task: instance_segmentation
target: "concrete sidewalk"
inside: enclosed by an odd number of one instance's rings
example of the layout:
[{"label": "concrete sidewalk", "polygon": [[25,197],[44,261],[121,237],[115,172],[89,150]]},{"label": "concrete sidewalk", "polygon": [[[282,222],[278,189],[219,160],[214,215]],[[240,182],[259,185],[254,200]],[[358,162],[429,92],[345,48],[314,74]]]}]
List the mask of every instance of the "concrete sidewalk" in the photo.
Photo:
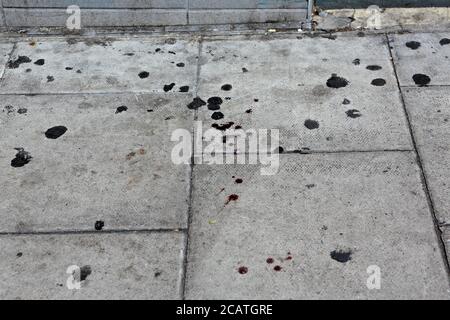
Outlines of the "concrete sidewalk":
[{"label": "concrete sidewalk", "polygon": [[[0,39],[0,147],[0,204],[0,299],[292,299],[450,299],[449,271],[446,250],[450,255],[450,141],[450,76],[447,70],[450,54],[450,32],[446,33],[366,34],[343,33],[325,37],[301,34],[188,36],[182,35],[93,38],[39,37]],[[224,124],[245,129],[279,129],[282,150],[278,175],[261,176],[259,165],[175,165],[171,160],[171,133],[178,128],[193,131],[195,120],[201,120],[205,127]],[[205,105],[193,110],[186,106],[197,96],[206,101],[211,97],[221,97],[220,117]],[[366,285],[374,266],[381,272],[381,288],[370,290]],[[81,282],[81,289],[71,287],[73,270]]]}]

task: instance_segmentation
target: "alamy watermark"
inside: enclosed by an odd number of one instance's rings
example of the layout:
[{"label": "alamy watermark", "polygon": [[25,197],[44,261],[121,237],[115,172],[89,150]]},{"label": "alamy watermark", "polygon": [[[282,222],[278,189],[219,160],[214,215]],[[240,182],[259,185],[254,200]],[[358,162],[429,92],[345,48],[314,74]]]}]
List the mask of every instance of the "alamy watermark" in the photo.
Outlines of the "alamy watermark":
[{"label": "alamy watermark", "polygon": [[254,129],[244,130],[240,128],[231,128],[233,123],[218,125],[205,130],[202,121],[195,122],[193,138],[191,131],[184,129],[177,129],[172,132],[171,137],[171,141],[176,143],[172,150],[171,155],[172,162],[177,165],[194,163],[199,164],[219,165],[226,164],[240,164],[261,165],[260,171],[262,175],[274,175],[278,173],[279,165],[279,131],[276,129]]},{"label": "alamy watermark", "polygon": [[66,27],[70,30],[80,30],[81,28],[81,10],[79,6],[75,5],[72,5],[67,8],[66,13],[70,15],[66,21]]}]

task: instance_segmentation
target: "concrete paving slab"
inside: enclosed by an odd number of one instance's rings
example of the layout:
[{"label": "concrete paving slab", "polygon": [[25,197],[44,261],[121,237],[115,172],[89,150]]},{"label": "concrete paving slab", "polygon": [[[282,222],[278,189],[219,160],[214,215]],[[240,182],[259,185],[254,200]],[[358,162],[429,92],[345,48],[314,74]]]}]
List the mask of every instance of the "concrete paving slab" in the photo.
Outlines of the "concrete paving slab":
[{"label": "concrete paving slab", "polygon": [[[205,101],[210,97],[219,96],[224,101],[220,110],[224,117],[218,121],[212,119],[213,112],[204,107],[200,109],[199,117],[210,126],[214,123],[233,122],[244,129],[258,128],[279,129],[282,146],[287,152],[307,148],[313,151],[382,150],[412,149],[406,121],[384,37],[351,38],[343,36],[334,40],[321,38],[283,39],[258,38],[214,41],[206,41],[203,45],[201,76],[199,94]],[[316,121],[319,127],[310,129],[304,124],[308,120]],[[231,84],[232,90],[226,91],[222,90],[222,85]]]},{"label": "concrete paving slab", "polygon": [[450,201],[449,197],[450,191],[450,182],[449,184],[450,170],[448,163],[450,156],[450,107],[448,103],[450,96],[449,88],[436,87],[431,88],[413,88],[404,90],[405,101],[407,109],[411,119],[412,127],[423,164],[438,219],[441,224],[450,224]]},{"label": "concrete paving slab", "polygon": [[442,234],[442,236],[444,243],[446,251],[448,262],[450,265],[450,228],[447,226],[444,230]]},{"label": "concrete paving slab", "polygon": [[[181,233],[123,233],[97,235],[91,234],[0,236],[0,242],[2,249],[0,253],[0,299],[129,299],[180,299],[180,271],[182,263],[182,250],[185,236]],[[69,289],[67,282],[74,269],[69,269],[72,265],[80,268],[74,275],[75,282],[81,280],[80,289]],[[69,283],[75,285],[73,279]]]},{"label": "concrete paving slab", "polygon": [[450,60],[450,33],[407,33],[405,34],[390,35],[390,41],[393,48],[395,65],[398,73],[400,84],[403,86],[418,86],[412,77],[417,74],[423,74],[430,78],[427,85],[450,85],[450,76],[447,71],[443,66],[449,64]]},{"label": "concrete paving slab", "polygon": [[0,43],[0,79],[2,79],[4,74],[5,68],[5,66],[9,58],[9,56],[12,50],[14,45],[11,43]]},{"label": "concrete paving slab", "polygon": [[[94,95],[47,95],[29,96],[7,95],[2,96],[0,116],[0,146],[3,151],[0,156],[0,183],[2,187],[0,211],[0,232],[29,232],[42,231],[93,230],[97,221],[104,221],[104,230],[121,229],[139,229],[180,228],[186,227],[188,207],[190,172],[189,166],[175,166],[170,158],[173,145],[170,141],[171,131],[180,128],[192,130],[193,114],[187,111],[186,104],[193,99],[185,95],[146,94],[142,95],[129,94],[115,95],[98,94]],[[24,148],[22,153],[14,148]],[[28,158],[24,152],[28,152],[32,158]]]},{"label": "concrete paving slab", "polygon": [[[261,177],[258,166],[195,166],[187,287],[187,299],[301,299],[305,298],[336,299],[410,299],[446,299],[450,297],[448,280],[420,177],[414,154],[409,152],[349,153],[310,155],[282,155],[279,175]],[[381,273],[381,289],[368,290],[367,281],[370,275],[366,272],[370,266],[378,266]],[[372,276],[375,269],[370,269]]]},{"label": "concrete paving slab", "polygon": [[[80,42],[73,39],[65,40],[38,41],[29,43],[23,42],[18,43],[12,59],[15,60],[21,56],[30,58],[31,62],[21,64],[16,68],[7,70],[0,92],[7,93],[86,93],[109,92],[164,92],[165,85],[175,84],[170,92],[178,92],[182,86],[189,86],[191,90],[195,83],[197,64],[198,46],[195,41],[178,40],[173,38],[157,38],[138,40],[116,41],[112,38],[101,39],[97,38],[88,38]],[[40,59],[44,59],[44,65],[33,64]]]}]

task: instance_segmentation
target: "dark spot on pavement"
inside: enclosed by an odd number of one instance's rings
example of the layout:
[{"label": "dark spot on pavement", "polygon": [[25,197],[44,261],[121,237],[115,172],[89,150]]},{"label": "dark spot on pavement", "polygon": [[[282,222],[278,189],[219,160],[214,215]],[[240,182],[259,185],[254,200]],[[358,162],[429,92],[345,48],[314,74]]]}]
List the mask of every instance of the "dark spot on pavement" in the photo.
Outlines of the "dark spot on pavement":
[{"label": "dark spot on pavement", "polygon": [[16,60],[12,60],[8,61],[7,67],[10,69],[16,69],[22,64],[26,63],[30,63],[31,61],[31,59],[29,57],[25,56],[19,56]]},{"label": "dark spot on pavement", "polygon": [[355,65],[360,65],[360,59],[355,59],[355,61],[354,59],[352,63]]},{"label": "dark spot on pavement", "polygon": [[345,263],[351,260],[351,258],[352,252],[349,250],[335,250],[330,253],[330,257],[334,260],[335,260],[341,263]]},{"label": "dark spot on pavement", "polygon": [[116,110],[116,112],[114,113],[118,114],[124,112],[125,112],[129,109],[128,108],[127,106],[119,106]]},{"label": "dark spot on pavement", "polygon": [[339,77],[335,74],[331,74],[333,75],[327,80],[327,86],[331,88],[340,88],[345,87],[348,85],[348,81],[345,78]]},{"label": "dark spot on pavement", "polygon": [[413,82],[414,80],[415,84],[421,87],[428,85],[431,81],[430,77],[426,75],[422,74],[415,74],[413,77]]},{"label": "dark spot on pavement", "polygon": [[100,221],[96,221],[95,224],[95,230],[100,231],[103,229],[104,225],[104,221],[98,220]]},{"label": "dark spot on pavement", "polygon": [[231,91],[232,89],[232,85],[228,84],[225,84],[220,88],[224,91]]},{"label": "dark spot on pavement", "polygon": [[45,136],[49,139],[57,139],[63,135],[67,132],[67,128],[64,126],[56,126],[49,129],[45,132]]},{"label": "dark spot on pavement", "polygon": [[179,88],[179,92],[186,93],[184,92],[189,92],[189,88],[191,87],[188,86],[182,86]]},{"label": "dark spot on pavement", "polygon": [[243,274],[247,274],[248,272],[248,268],[244,266],[242,266],[238,268],[238,272],[243,275]]},{"label": "dark spot on pavement", "polygon": [[148,78],[149,76],[149,72],[145,71],[143,71],[139,73],[139,77],[142,79]]},{"label": "dark spot on pavement", "polygon": [[268,263],[266,264],[270,264],[274,263],[274,259],[269,257],[270,258],[267,258],[266,262]]},{"label": "dark spot on pavement", "polygon": [[53,76],[47,76],[47,82],[53,82],[55,80]]},{"label": "dark spot on pavement", "polygon": [[176,66],[179,67],[185,67],[185,63],[177,63]]},{"label": "dark spot on pavement", "polygon": [[249,114],[253,112],[253,110],[251,109],[247,109],[245,112]]},{"label": "dark spot on pavement", "polygon": [[133,53],[125,53],[124,56],[131,56],[129,57],[136,55]]},{"label": "dark spot on pavement", "polygon": [[229,123],[222,124],[218,124],[216,123],[212,124],[212,128],[214,128],[220,131],[225,131],[230,128],[234,125],[234,122],[227,122]]},{"label": "dark spot on pavement", "polygon": [[304,122],[305,127],[309,129],[310,130],[316,129],[319,128],[319,124],[318,121],[313,120],[309,120],[309,119]]},{"label": "dark spot on pavement", "polygon": [[16,255],[16,257],[22,257],[23,255],[23,253],[22,252],[18,252]]},{"label": "dark spot on pavement", "polygon": [[235,181],[235,183],[239,184],[243,183],[243,179],[239,178],[238,177]]},{"label": "dark spot on pavement", "polygon": [[421,45],[421,43],[416,41],[410,41],[406,43],[406,46],[411,49],[414,50],[418,49]]},{"label": "dark spot on pavement", "polygon": [[191,102],[187,105],[188,109],[194,110],[199,108],[207,104],[206,103],[206,102],[201,99],[202,98],[196,97],[195,97],[192,102]]},{"label": "dark spot on pavement", "polygon": [[226,204],[228,204],[233,201],[237,201],[239,198],[239,196],[235,194],[232,194],[228,196]]},{"label": "dark spot on pavement", "polygon": [[309,184],[305,186],[309,189],[311,189],[315,187],[315,184]]},{"label": "dark spot on pavement", "polygon": [[207,106],[209,110],[215,111],[220,109],[220,106],[223,102],[222,98],[218,97],[212,97],[210,98],[209,98],[207,102],[208,102],[208,106]]},{"label": "dark spot on pavement", "polygon": [[221,112],[214,112],[211,117],[214,120],[219,120],[224,118],[224,114]]},{"label": "dark spot on pavement", "polygon": [[278,265],[276,265],[273,269],[273,270],[278,272],[282,270],[282,267]]},{"label": "dark spot on pavement", "polygon": [[80,281],[82,281],[86,280],[89,275],[91,275],[92,271],[91,267],[87,265],[86,266],[82,266],[80,269]]},{"label": "dark spot on pavement", "polygon": [[387,83],[386,82],[385,80],[381,78],[376,78],[378,79],[374,79],[371,83],[372,85],[377,86],[383,86]]},{"label": "dark spot on pavement", "polygon": [[450,44],[450,39],[446,38],[442,38],[444,39],[441,39],[439,43],[440,43],[441,46],[448,45]]},{"label": "dark spot on pavement", "polygon": [[382,69],[382,67],[377,65],[369,65],[365,68],[368,70],[373,71],[377,71]]},{"label": "dark spot on pavement", "polygon": [[279,154],[285,153],[284,152],[284,148],[280,146],[281,147],[279,147],[274,151]]},{"label": "dark spot on pavement", "polygon": [[16,168],[18,167],[22,167],[27,164],[29,163],[32,158],[32,157],[29,152],[26,151],[22,148],[16,148],[14,149],[18,151],[17,154],[16,153],[15,158],[11,160],[11,166]]},{"label": "dark spot on pavement", "polygon": [[27,113],[27,109],[25,108],[19,108],[17,112],[19,113],[17,114],[23,114]]},{"label": "dark spot on pavement", "polygon": [[347,105],[351,103],[351,101],[349,99],[345,98],[342,103],[343,105]]},{"label": "dark spot on pavement", "polygon": [[242,72],[244,73],[248,73],[248,69],[244,67],[243,69],[242,67]]},{"label": "dark spot on pavement", "polygon": [[347,116],[351,118],[356,118],[361,117],[360,111],[355,109],[351,109],[351,110],[346,111]]},{"label": "dark spot on pavement", "polygon": [[176,83],[172,83],[168,85],[164,85],[163,91],[164,90],[166,92],[168,92],[172,90],[174,88],[175,84]]},{"label": "dark spot on pavement", "polygon": [[43,59],[39,59],[33,63],[36,65],[41,66],[43,66],[45,64],[45,60]]}]

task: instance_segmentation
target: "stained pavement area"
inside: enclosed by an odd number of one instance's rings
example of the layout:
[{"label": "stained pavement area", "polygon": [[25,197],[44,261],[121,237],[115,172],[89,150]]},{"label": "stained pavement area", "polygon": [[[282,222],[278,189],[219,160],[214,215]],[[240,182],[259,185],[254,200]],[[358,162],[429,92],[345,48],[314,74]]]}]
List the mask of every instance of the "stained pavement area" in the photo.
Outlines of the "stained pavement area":
[{"label": "stained pavement area", "polygon": [[[449,211],[450,99],[448,68],[450,52],[450,33],[365,34],[343,33],[329,38],[287,34],[265,35],[182,35],[94,38],[48,37],[0,39],[0,146],[0,222],[0,298],[5,299],[185,299],[342,299],[449,299],[450,215]],[[259,165],[175,165],[171,160],[171,133],[178,128],[194,133],[195,120],[201,120],[204,126],[225,125],[247,129],[279,129],[281,148],[279,173],[263,177]],[[381,272],[381,289],[368,290],[367,283],[369,266],[378,266]],[[70,265],[81,267],[81,290],[71,290],[67,285]],[[187,107],[196,97],[221,101],[220,106]]]}]

